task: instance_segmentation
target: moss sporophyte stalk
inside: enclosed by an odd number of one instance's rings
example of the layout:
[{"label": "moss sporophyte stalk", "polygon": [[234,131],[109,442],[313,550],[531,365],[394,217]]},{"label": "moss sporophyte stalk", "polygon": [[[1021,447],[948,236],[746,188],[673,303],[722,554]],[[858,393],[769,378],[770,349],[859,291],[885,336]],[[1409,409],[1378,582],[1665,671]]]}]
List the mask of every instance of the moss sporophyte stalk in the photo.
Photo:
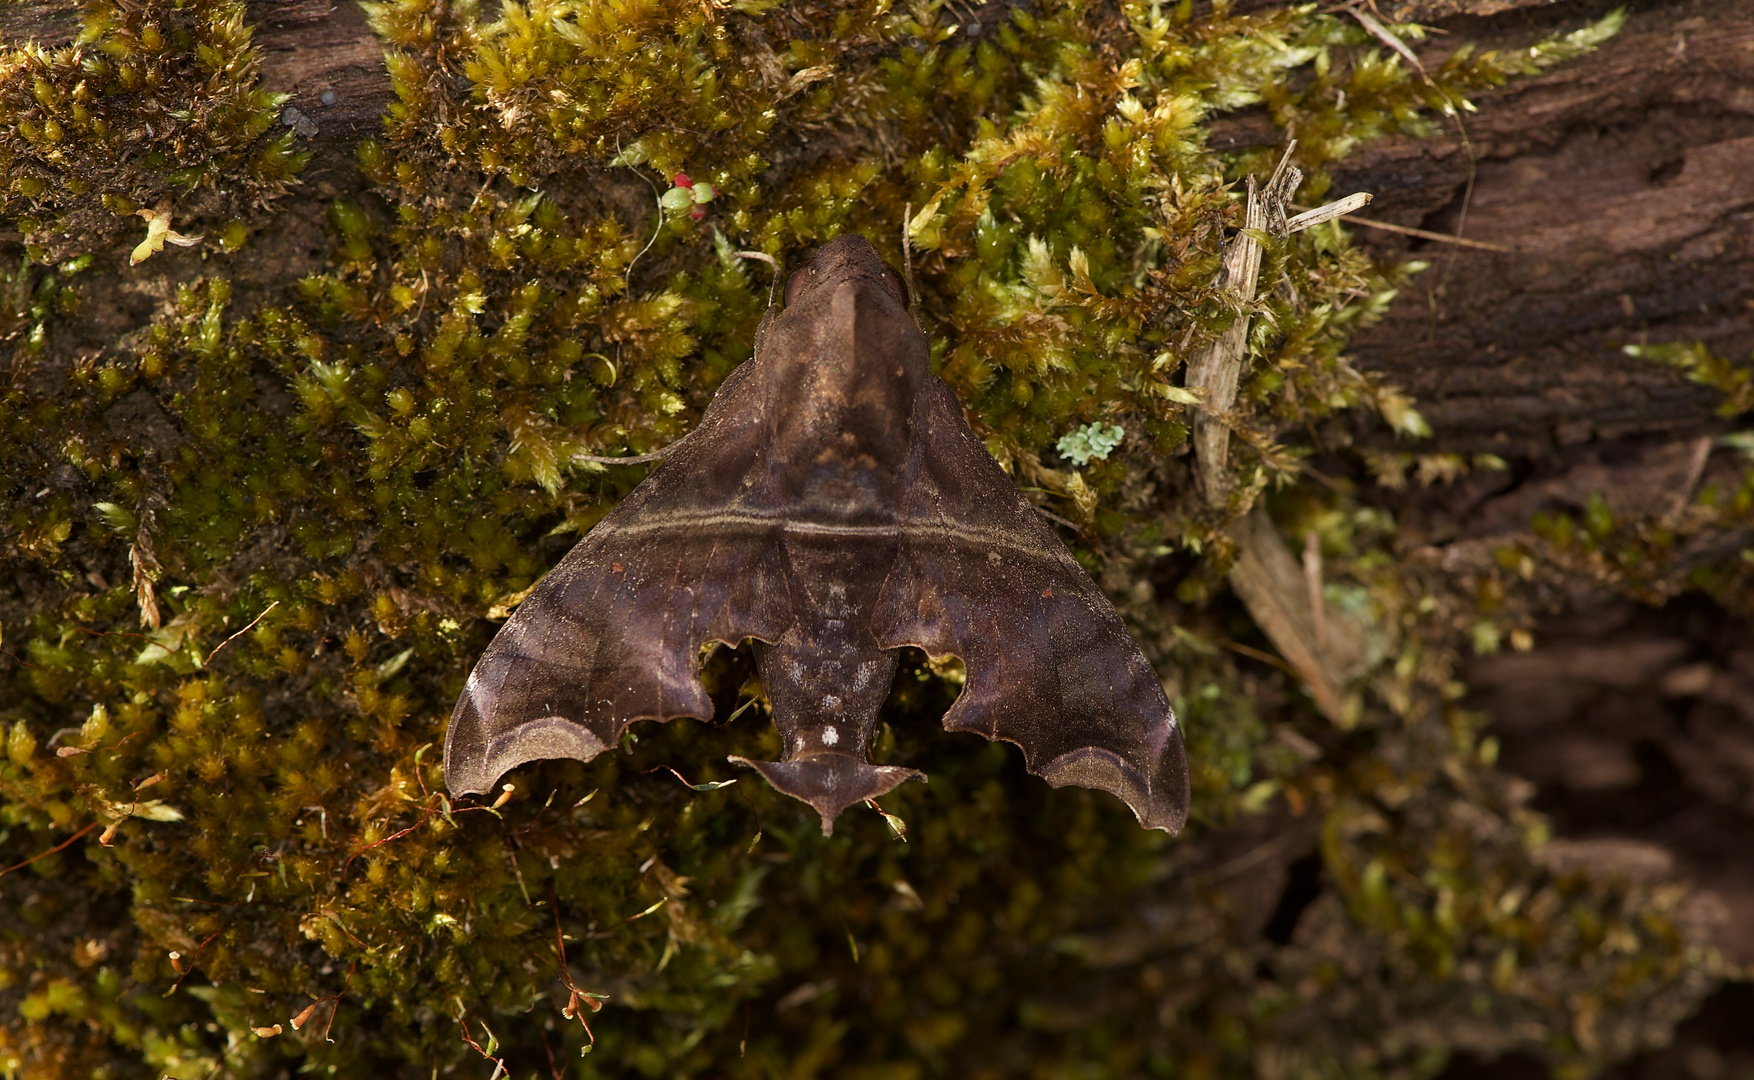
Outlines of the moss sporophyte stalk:
[{"label": "moss sporophyte stalk", "polygon": [[[93,0],[69,45],[6,44],[0,63],[2,210],[25,241],[0,290],[4,571],[0,578],[0,870],[1,996],[0,1073],[11,1077],[361,1075],[479,1069],[596,1076],[1246,1075],[1267,1046],[1283,1074],[1430,1076],[1452,1049],[1535,1051],[1577,1074],[1663,1036],[1715,970],[1680,920],[1681,889],[1544,869],[1531,854],[1546,829],[1459,701],[1453,665],[1483,617],[1513,625],[1518,584],[1549,572],[1548,549],[1513,552],[1467,587],[1394,553],[1395,520],[1347,485],[1314,483],[1303,462],[1379,422],[1412,438],[1423,424],[1409,399],[1344,357],[1348,334],[1381,314],[1416,268],[1378,263],[1333,222],[1263,244],[1220,506],[1194,487],[1185,363],[1240,319],[1218,270],[1242,220],[1243,177],[1272,173],[1281,144],[1223,153],[1206,144],[1213,118],[1251,108],[1297,136],[1305,205],[1329,200],[1328,164],[1378,135],[1435,131],[1469,95],[1588,50],[1621,25],[1617,14],[1506,55],[1458,48],[1422,75],[1345,11],[1168,4],[896,5],[384,2],[364,5],[393,91],[379,131],[356,147],[360,185],[319,198],[241,2]],[[1118,800],[1030,778],[1008,748],[934,730],[958,683],[918,655],[905,662],[873,743],[873,760],[931,773],[881,800],[908,835],[856,809],[830,839],[796,803],[732,776],[726,755],[777,756],[746,654],[707,655],[702,677],[727,723],[645,724],[593,763],[529,766],[490,802],[447,801],[434,752],[468,669],[515,600],[642,477],[644,468],[600,463],[674,443],[750,350],[771,278],[737,250],[790,262],[835,235],[863,232],[898,266],[905,222],[934,367],[960,395],[977,434],[1113,597],[1159,673],[1188,734],[1194,816],[1180,841],[1141,831]],[[1348,728],[1321,716],[1297,679],[1235,651],[1234,529],[1262,499],[1285,536],[1314,535],[1334,607],[1362,626]],[[1229,860],[1264,835],[1317,852],[1329,882],[1284,943],[1237,916],[1247,878]],[[275,236],[326,228],[326,253],[287,283],[256,272]],[[153,313],[126,327],[88,305],[115,281],[154,291]],[[1398,475],[1443,472],[1410,441]],[[1623,522],[1582,523],[1606,557]],[[1716,563],[1725,590],[1747,587],[1742,564]],[[1677,529],[1721,528],[1689,510]]]}]

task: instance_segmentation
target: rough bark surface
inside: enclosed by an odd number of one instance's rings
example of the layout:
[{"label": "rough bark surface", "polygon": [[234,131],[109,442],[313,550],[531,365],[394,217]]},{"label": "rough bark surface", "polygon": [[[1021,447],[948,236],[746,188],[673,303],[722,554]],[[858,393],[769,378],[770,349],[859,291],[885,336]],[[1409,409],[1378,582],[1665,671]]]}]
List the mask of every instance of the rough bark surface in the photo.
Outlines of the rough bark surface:
[{"label": "rough bark surface", "polygon": [[[1589,57],[1482,99],[1466,125],[1475,158],[1471,192],[1469,151],[1453,133],[1430,140],[1391,139],[1369,146],[1339,168],[1334,193],[1375,192],[1371,217],[1510,247],[1515,253],[1501,254],[1375,233],[1370,242],[1432,260],[1432,267],[1383,323],[1354,341],[1362,365],[1389,373],[1418,398],[1444,449],[1538,459],[1587,442],[1696,433],[1714,402],[1710,392],[1620,350],[1625,343],[1701,340],[1721,355],[1741,358],[1754,343],[1745,315],[1754,290],[1754,240],[1747,226],[1754,207],[1754,9],[1732,0],[1643,5],[1622,34]],[[1574,17],[1609,5],[1578,2],[1445,23],[1452,40],[1479,40],[1482,47],[1512,48],[1558,17]]]},{"label": "rough bark surface", "polygon": [[[1728,423],[1713,414],[1721,396],[1672,370],[1625,354],[1624,345],[1698,341],[1740,362],[1754,346],[1754,42],[1754,7],[1733,0],[1633,4],[1626,30],[1589,57],[1476,99],[1479,111],[1437,138],[1389,137],[1336,165],[1329,199],[1364,190],[1375,195],[1365,217],[1508,248],[1504,254],[1363,227],[1355,233],[1381,252],[1432,263],[1380,324],[1353,338],[1352,355],[1412,393],[1435,432],[1417,451],[1501,455],[1511,468],[1396,499],[1408,548],[1453,566],[1494,541],[1526,533],[1535,512],[1581,505],[1598,493],[1616,513],[1661,515],[1685,504],[1698,485],[1729,474],[1733,454],[1712,445]],[[1508,767],[1535,782],[1561,834],[1589,842],[1575,854],[1609,863],[1675,865],[1699,884],[1728,956],[1754,962],[1754,864],[1737,838],[1754,833],[1754,693],[1748,686],[1750,628],[1709,603],[1685,598],[1655,609],[1585,591],[1538,629],[1534,651],[1481,659],[1469,674],[1477,705],[1492,712]],[[1437,25],[1420,56],[1434,65],[1459,41],[1512,50],[1579,16],[1601,16],[1613,3],[1497,0],[1408,0],[1384,12]],[[1663,1061],[1702,1077],[1754,1054],[1705,1014]],[[1270,144],[1275,128],[1245,114],[1219,123],[1214,140],[1224,148]],[[1629,1064],[1625,1075],[1657,1075],[1661,1061]]]},{"label": "rough bark surface", "polygon": [[[1452,557],[1463,547],[1526,530],[1534,512],[1601,494],[1620,512],[1662,513],[1730,463],[1705,437],[1724,431],[1716,393],[1623,351],[1624,344],[1699,341],[1740,362],[1754,345],[1749,315],[1754,279],[1754,7],[1730,0],[1636,5],[1624,32],[1590,57],[1482,98],[1465,122],[1473,153],[1454,132],[1429,140],[1394,138],[1369,146],[1337,169],[1333,194],[1373,191],[1372,218],[1510,247],[1508,255],[1359,229],[1367,243],[1433,263],[1382,323],[1354,339],[1354,356],[1411,391],[1435,431],[1430,450],[1502,455],[1512,469],[1407,500],[1407,540]],[[1749,627],[1708,602],[1684,596],[1660,608],[1583,594],[1539,627],[1532,652],[1483,658],[1468,673],[1476,704],[1492,713],[1507,767],[1539,785],[1535,806],[1553,815],[1557,832],[1582,844],[1576,857],[1624,865],[1673,865],[1696,882],[1728,956],[1754,961],[1754,866],[1743,838],[1754,833],[1754,658]],[[1509,49],[1563,18],[1606,11],[1607,3],[1429,2],[1401,4],[1400,16],[1442,21],[1426,55],[1436,61],[1458,39]],[[1666,1050],[1622,1067],[1621,1076],[1731,1076],[1754,1060],[1746,1027],[1724,1022],[1748,987],[1731,983]],[[1450,1075],[1543,1075],[1536,1064],[1455,1062]]]}]

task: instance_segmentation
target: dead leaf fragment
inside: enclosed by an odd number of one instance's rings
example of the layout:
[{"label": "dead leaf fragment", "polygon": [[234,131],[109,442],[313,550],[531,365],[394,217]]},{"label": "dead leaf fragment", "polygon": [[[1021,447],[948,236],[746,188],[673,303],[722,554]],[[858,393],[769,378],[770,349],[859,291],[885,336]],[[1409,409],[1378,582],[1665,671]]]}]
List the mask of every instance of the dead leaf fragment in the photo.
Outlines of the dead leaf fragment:
[{"label": "dead leaf fragment", "polygon": [[782,99],[792,96],[812,84],[832,77],[834,73],[834,64],[824,64],[804,68],[791,75],[784,90],[781,95]]},{"label": "dead leaf fragment", "polygon": [[191,236],[178,233],[171,229],[171,203],[167,198],[155,209],[141,209],[135,213],[147,221],[148,231],[146,238],[132,250],[130,257],[130,265],[137,265],[163,249],[166,242],[186,247],[196,245],[204,239],[204,233]]}]

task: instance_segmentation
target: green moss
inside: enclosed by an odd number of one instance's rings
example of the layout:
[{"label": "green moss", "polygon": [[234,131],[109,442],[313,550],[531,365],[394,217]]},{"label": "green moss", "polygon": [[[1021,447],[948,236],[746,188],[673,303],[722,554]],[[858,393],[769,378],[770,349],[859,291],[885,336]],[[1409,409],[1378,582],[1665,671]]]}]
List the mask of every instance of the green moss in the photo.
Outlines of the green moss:
[{"label": "green moss", "polygon": [[285,97],[256,87],[260,64],[242,3],[235,0],[154,0],[144,3],[93,2],[83,5],[82,28],[73,45],[49,51],[30,44],[0,52],[0,210],[24,233],[34,252],[59,259],[127,233],[147,231],[133,216],[140,210],[167,210],[179,221],[240,215],[284,192],[309,155],[293,150],[293,132],[271,135]]},{"label": "green moss", "polygon": [[1686,374],[1691,381],[1716,389],[1725,396],[1718,410],[1720,417],[1735,417],[1754,410],[1754,368],[1737,365],[1725,358],[1718,356],[1703,344],[1695,342],[1658,345],[1630,345],[1623,347],[1626,355],[1671,366]]},{"label": "green moss", "polygon": [[[1407,399],[1344,361],[1344,342],[1416,268],[1375,265],[1331,225],[1270,246],[1234,455],[1239,490],[1266,490],[1288,532],[1318,532],[1335,589],[1375,625],[1351,731],[1326,726],[1291,678],[1242,655],[1262,643],[1221,586],[1235,545],[1188,480],[1183,362],[1236,317],[1214,285],[1237,177],[1267,159],[1209,152],[1203,123],[1255,103],[1298,129],[1318,199],[1326,160],[1515,72],[1524,61],[1467,54],[1421,81],[1349,21],[1300,7],[1252,15],[1060,2],[984,13],[980,34],[939,8],[508,4],[489,22],[472,3],[367,4],[386,48],[397,101],[358,159],[374,190],[330,203],[331,264],[247,309],[220,276],[180,286],[151,328],[101,361],[36,366],[2,391],[0,454],[11,592],[0,599],[7,756],[0,763],[0,858],[20,862],[93,825],[77,844],[0,879],[15,924],[0,927],[0,1068],[36,1075],[366,1075],[463,1067],[610,1075],[1236,1075],[1265,1070],[1424,1076],[1482,1029],[1582,1067],[1626,1053],[1699,994],[1708,962],[1673,929],[1676,894],[1545,874],[1528,856],[1541,831],[1454,702],[1459,598],[1392,559],[1393,523],[1344,490],[1301,484],[1302,441],[1327,417],[1363,408],[1405,433],[1420,426]],[[934,777],[884,797],[907,842],[871,813],[822,838],[806,808],[729,773],[724,756],[776,751],[758,706],[726,728],[686,721],[635,730],[617,755],[520,771],[500,806],[453,806],[443,796],[437,749],[451,704],[501,613],[641,476],[587,457],[649,450],[681,436],[748,348],[770,284],[732,249],[795,257],[820,240],[857,229],[899,258],[901,223],[910,221],[933,356],[997,457],[1056,514],[1082,524],[1077,553],[1110,587],[1170,687],[1194,760],[1194,823],[1181,841],[1141,831],[1117,801],[1030,778],[1008,748],[935,730],[956,682],[914,656],[898,681],[877,753]],[[59,216],[89,243],[103,194],[124,214],[206,178],[259,167],[266,111],[235,4],[96,11],[73,52],[10,61],[40,64],[52,104],[87,57],[110,72],[147,47],[176,78],[230,55],[207,83],[168,85],[173,114],[209,107],[230,141],[73,193],[36,141],[10,158],[18,215]],[[1266,831],[1318,846],[1336,884],[1290,946],[1261,939],[1237,858]],[[24,268],[10,296],[18,365],[54,347],[64,278]],[[1128,437],[1078,470],[1054,467],[1060,436],[1093,424]],[[705,671],[724,714],[749,697],[749,658],[720,652]],[[608,995],[592,1054],[570,987]],[[716,195],[664,210],[681,172]],[[228,209],[212,228],[231,249],[253,228]],[[136,97],[99,95],[121,124]],[[1154,595],[1154,564],[1180,600]]]},{"label": "green moss", "polygon": [[[1729,471],[1706,474],[1707,457],[1697,456],[1698,471],[1689,477],[1672,505],[1656,512],[1615,512],[1603,493],[1593,493],[1581,508],[1538,512],[1531,522],[1531,536],[1504,554],[1499,561],[1529,577],[1578,578],[1649,604],[1659,605],[1684,592],[1702,592],[1737,614],[1754,613],[1754,547],[1746,540],[1754,523],[1753,439],[1744,431],[1728,433],[1715,441],[1723,447],[1741,451],[1739,463]],[[1722,393],[1717,416],[1736,422],[1754,410],[1754,368],[1738,365],[1696,342],[1624,347],[1628,355],[1674,367],[1693,381]],[[1710,454],[1712,445],[1695,443],[1695,455]]]}]

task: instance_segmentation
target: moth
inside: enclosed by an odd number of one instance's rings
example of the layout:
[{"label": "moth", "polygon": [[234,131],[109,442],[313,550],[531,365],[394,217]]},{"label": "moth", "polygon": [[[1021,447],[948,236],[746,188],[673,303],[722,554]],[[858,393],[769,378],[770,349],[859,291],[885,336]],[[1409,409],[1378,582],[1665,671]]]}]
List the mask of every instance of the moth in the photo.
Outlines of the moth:
[{"label": "moth", "polygon": [[930,371],[928,341],[910,313],[907,284],[865,238],[852,234],[821,246],[786,281],[783,310],[770,309],[756,333],[754,356],[727,376],[699,424],[535,587],[478,660],[454,709],[445,744],[446,783],[453,794],[486,794],[509,769],[540,759],[591,759],[613,746],[631,722],[714,715],[698,672],[704,646],[753,640],[757,670],[784,748],[779,762],[730,758],[817,810],[826,836],[839,812],[924,774],[868,761],[869,747],[903,647],[963,661],[966,682],[942,724],[1018,744],[1029,769],[1052,784],[1103,789],[1126,801],[1144,827],[1178,832],[1186,817],[1188,782],[1183,740],[1160,681],[1103,594],[976,438],[952,389]]}]

